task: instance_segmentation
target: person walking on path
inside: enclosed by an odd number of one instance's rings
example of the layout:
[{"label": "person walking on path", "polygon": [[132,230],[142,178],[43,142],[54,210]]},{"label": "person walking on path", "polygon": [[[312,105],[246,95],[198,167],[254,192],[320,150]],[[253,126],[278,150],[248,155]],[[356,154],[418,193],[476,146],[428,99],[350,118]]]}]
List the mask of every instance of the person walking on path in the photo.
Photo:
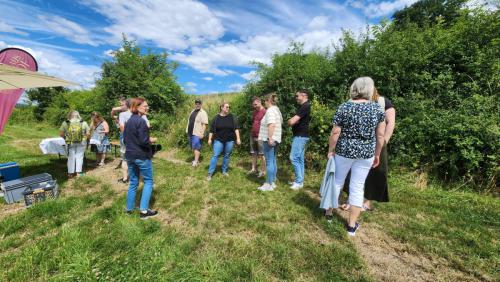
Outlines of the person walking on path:
[{"label": "person walking on path", "polygon": [[260,126],[258,140],[263,142],[265,161],[266,159],[266,169],[267,173],[266,182],[261,186],[257,188],[262,191],[272,191],[276,188],[277,164],[276,157],[279,143],[281,143],[283,118],[279,109],[276,105],[278,99],[276,93],[271,93],[266,95],[265,100],[266,112]]},{"label": "person walking on path", "polygon": [[202,101],[199,99],[195,99],[195,108],[191,112],[188,119],[186,127],[186,132],[188,136],[188,141],[192,150],[194,155],[194,159],[191,166],[195,167],[198,166],[201,152],[202,142],[208,122],[208,116],[206,112],[202,108]]},{"label": "person walking on path", "polygon": [[98,142],[95,145],[96,161],[97,166],[103,166],[105,162],[105,157],[107,153],[111,151],[111,147],[109,139],[109,125],[100,114],[96,112],[92,112],[91,116],[92,120],[91,124],[92,134],[91,140]]},{"label": "person walking on path", "polygon": [[[258,138],[261,122],[264,116],[266,111],[262,104],[261,98],[257,97],[253,97],[252,102],[252,106],[254,109],[252,116],[252,125],[250,137],[250,152],[252,156],[252,167],[249,174],[258,173],[258,177],[264,177],[266,168],[265,162],[263,146],[263,142],[258,140]],[[258,161],[259,157],[261,160],[261,167],[260,171],[258,171]]]},{"label": "person walking on path", "polygon": [[223,153],[222,171],[223,177],[228,175],[229,160],[235,141],[237,145],[241,145],[239,130],[239,126],[237,121],[233,114],[230,113],[230,107],[229,103],[222,103],[220,106],[220,112],[212,121],[208,141],[208,145],[211,146],[213,140],[213,154],[209,166],[207,180],[210,181],[215,171],[219,156]]},{"label": "person walking on path", "polygon": [[60,132],[60,136],[64,138],[66,142],[68,157],[67,163],[68,169],[68,177],[71,178],[75,176],[82,176],[83,174],[82,170],[87,142],[90,136],[90,128],[86,122],[82,120],[78,111],[72,111],[67,115],[67,120],[63,122],[59,130]]},{"label": "person walking on path", "polygon": [[[380,96],[376,88],[373,96],[372,101],[376,102],[385,113],[384,145],[381,152],[380,159],[380,165],[371,169],[365,182],[363,210],[369,211],[373,209],[372,205],[372,201],[385,202],[389,202],[388,183],[388,160],[387,145],[392,136],[395,126],[395,120],[396,112],[392,103],[388,98]],[[349,174],[344,185],[344,189],[348,194],[349,180]],[[343,209],[347,210],[351,207],[347,204],[342,206]]]},{"label": "person walking on path", "polygon": [[287,121],[292,128],[293,136],[290,155],[291,162],[294,169],[295,179],[291,184],[290,189],[297,190],[303,187],[305,172],[305,149],[306,145],[309,140],[309,125],[311,118],[311,106],[308,97],[307,91],[301,90],[295,94],[296,101],[300,105],[295,115]]},{"label": "person walking on path", "polygon": [[[340,105],[333,118],[333,126],[329,140],[328,158],[335,157],[334,191],[333,196],[337,199],[344,184],[346,176],[351,169],[350,185],[349,188],[350,193],[348,201],[351,206],[348,222],[346,227],[348,235],[354,236],[359,227],[358,219],[363,205],[364,185],[366,178],[371,167],[379,166],[381,150],[384,142],[385,121],[385,115],[378,105],[370,101],[375,89],[373,80],[369,77],[360,77],[354,81],[350,88],[350,92],[351,100]],[[328,207],[325,214],[327,219],[332,216],[332,209],[338,207],[338,199],[332,207]]]},{"label": "person walking on path", "polygon": [[153,172],[151,143],[156,142],[155,138],[150,137],[149,128],[146,122],[142,117],[147,113],[149,106],[145,99],[141,98],[133,98],[130,104],[130,108],[132,115],[125,125],[124,132],[124,142],[126,146],[126,151],[125,155],[128,165],[128,173],[130,177],[130,182],[126,200],[126,212],[130,214],[135,208],[135,203],[136,193],[139,183],[139,173],[142,177],[144,184],[139,207],[141,220],[156,215],[157,211],[149,210],[149,204],[153,189],[154,182],[153,179]]}]

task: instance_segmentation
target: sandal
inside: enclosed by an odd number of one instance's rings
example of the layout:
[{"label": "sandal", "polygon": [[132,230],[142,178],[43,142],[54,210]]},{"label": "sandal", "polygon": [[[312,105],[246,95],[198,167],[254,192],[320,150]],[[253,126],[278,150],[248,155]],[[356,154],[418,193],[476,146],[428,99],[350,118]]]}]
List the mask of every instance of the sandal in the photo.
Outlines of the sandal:
[{"label": "sandal", "polygon": [[362,206],[362,210],[365,211],[373,211],[373,208],[371,208],[367,206],[364,204]]}]

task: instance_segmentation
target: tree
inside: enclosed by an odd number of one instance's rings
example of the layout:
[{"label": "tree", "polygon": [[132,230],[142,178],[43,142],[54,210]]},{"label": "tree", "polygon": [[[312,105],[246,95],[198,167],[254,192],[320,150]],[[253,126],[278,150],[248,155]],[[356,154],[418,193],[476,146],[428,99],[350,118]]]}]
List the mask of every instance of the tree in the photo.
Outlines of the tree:
[{"label": "tree", "polygon": [[132,41],[128,41],[124,36],[122,48],[114,52],[113,60],[104,62],[102,66],[102,76],[96,83],[99,92],[105,97],[104,102],[104,108],[109,110],[116,105],[116,101],[121,97],[143,97],[149,102],[151,111],[155,113],[163,112],[168,113],[172,113],[175,109],[183,100],[183,94],[181,88],[176,82],[173,73],[177,67],[176,63],[168,62],[166,53],[156,54],[148,50],[146,54],[142,54],[141,49]]},{"label": "tree", "polygon": [[393,18],[397,28],[410,23],[414,23],[420,27],[430,24],[431,25],[436,23],[439,19],[449,24],[456,18],[460,16],[460,9],[468,0],[423,0],[417,2],[410,6],[394,13]]},{"label": "tree", "polygon": [[35,116],[37,120],[41,121],[47,108],[49,107],[56,96],[61,96],[69,90],[62,87],[54,87],[52,88],[35,88],[27,90],[27,95],[31,102],[36,102],[37,105],[34,111]]}]

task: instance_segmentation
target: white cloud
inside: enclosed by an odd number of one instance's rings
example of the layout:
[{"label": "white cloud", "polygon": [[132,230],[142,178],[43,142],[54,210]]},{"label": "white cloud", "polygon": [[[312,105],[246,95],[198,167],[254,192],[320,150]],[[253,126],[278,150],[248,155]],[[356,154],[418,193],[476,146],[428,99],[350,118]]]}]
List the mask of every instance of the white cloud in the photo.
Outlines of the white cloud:
[{"label": "white cloud", "polygon": [[329,18],[325,16],[316,16],[318,17],[314,17],[308,25],[308,28],[314,30],[318,29],[322,29],[327,28],[328,22],[329,22]]},{"label": "white cloud", "polygon": [[245,84],[239,83],[235,83],[230,85],[228,86],[230,87],[228,87],[230,91],[235,92],[239,92],[243,89],[244,85]]},{"label": "white cloud", "polygon": [[186,82],[185,85],[185,91],[190,92],[196,92],[197,90],[196,85],[197,87],[197,84],[193,82]]},{"label": "white cloud", "polygon": [[252,80],[257,78],[257,73],[254,69],[254,71],[249,71],[251,72],[241,74],[241,77],[245,79],[246,80]]},{"label": "white cloud", "polygon": [[83,2],[98,12],[107,17],[112,24],[103,30],[111,34],[110,42],[117,43],[122,40],[122,32],[133,39],[152,42],[158,46],[173,50],[183,50],[192,46],[196,46],[219,38],[223,35],[224,29],[220,21],[204,4],[190,0],[174,0],[164,1],[160,0],[138,1],[100,0],[84,0]]},{"label": "white cloud", "polygon": [[37,16],[40,20],[42,25],[49,29],[53,32],[57,34],[61,35],[70,40],[77,43],[84,44],[88,44],[92,46],[96,46],[98,45],[95,40],[91,39],[90,32],[78,24],[72,21],[66,19],[62,17],[54,15],[49,16],[43,15]]},{"label": "white cloud", "polygon": [[213,79],[213,77],[212,77],[206,76],[208,77],[204,77],[201,79],[208,81],[212,81]]},{"label": "white cloud", "polygon": [[2,21],[0,21],[0,32],[12,33],[25,36],[27,35],[27,33],[17,29],[18,28],[13,27]]},{"label": "white cloud", "polygon": [[0,42],[0,50],[6,48],[7,46],[7,44],[5,42],[1,41]]},{"label": "white cloud", "polygon": [[16,47],[25,50],[35,57],[37,61],[39,69],[39,72],[74,82],[80,85],[72,88],[80,88],[87,89],[92,88],[95,84],[95,80],[100,72],[101,70],[99,66],[89,65],[83,65],[77,62],[75,58],[53,49],[37,48],[32,48],[28,46],[11,45],[0,41],[0,48],[3,44],[6,47]]},{"label": "white cloud", "polygon": [[419,0],[404,0],[386,1],[375,3],[367,3],[364,1],[356,0],[358,1],[353,1],[349,4],[353,7],[362,10],[365,16],[369,18],[375,18],[384,16],[389,17],[395,12],[413,4]]}]

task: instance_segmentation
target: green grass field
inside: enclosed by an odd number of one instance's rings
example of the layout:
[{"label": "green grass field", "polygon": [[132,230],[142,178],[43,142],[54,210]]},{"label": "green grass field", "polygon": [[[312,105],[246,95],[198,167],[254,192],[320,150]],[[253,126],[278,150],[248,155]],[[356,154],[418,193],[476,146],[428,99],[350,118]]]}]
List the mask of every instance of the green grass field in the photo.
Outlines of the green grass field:
[{"label": "green grass field", "polygon": [[[168,158],[157,157],[154,161],[155,187],[152,207],[159,210],[159,216],[144,221],[136,214],[130,216],[124,213],[126,187],[114,184],[119,171],[112,169],[114,164],[89,172],[88,176],[72,181],[65,180],[65,159],[41,155],[37,147],[40,139],[57,135],[57,130],[44,125],[10,124],[0,139],[0,162],[15,161],[20,163],[23,175],[45,172],[53,173],[62,187],[61,198],[2,216],[0,220],[0,281],[89,281],[93,280],[114,281],[238,281],[242,280],[269,281],[287,280],[306,281],[360,281],[387,280],[387,271],[366,253],[377,251],[371,247],[378,245],[386,255],[412,257],[429,262],[423,271],[438,281],[454,277],[469,281],[498,281],[500,277],[500,200],[491,196],[457,191],[445,191],[440,187],[430,184],[424,187],[416,184],[417,176],[402,169],[393,169],[390,176],[391,203],[375,205],[375,211],[363,214],[360,235],[353,239],[347,237],[344,230],[344,220],[340,214],[331,225],[324,220],[317,196],[321,173],[308,171],[306,188],[300,191],[292,191],[286,187],[292,170],[288,164],[280,164],[278,191],[266,193],[256,190],[263,180],[245,174],[249,162],[242,156],[233,156],[229,178],[217,173],[211,182],[205,182],[209,153],[205,147],[203,166],[194,169],[189,166],[189,151],[176,148]],[[390,276],[397,280],[422,280],[418,277]],[[412,267],[411,260],[403,260],[401,267]],[[2,202],[0,210],[8,210],[9,206]]]}]

